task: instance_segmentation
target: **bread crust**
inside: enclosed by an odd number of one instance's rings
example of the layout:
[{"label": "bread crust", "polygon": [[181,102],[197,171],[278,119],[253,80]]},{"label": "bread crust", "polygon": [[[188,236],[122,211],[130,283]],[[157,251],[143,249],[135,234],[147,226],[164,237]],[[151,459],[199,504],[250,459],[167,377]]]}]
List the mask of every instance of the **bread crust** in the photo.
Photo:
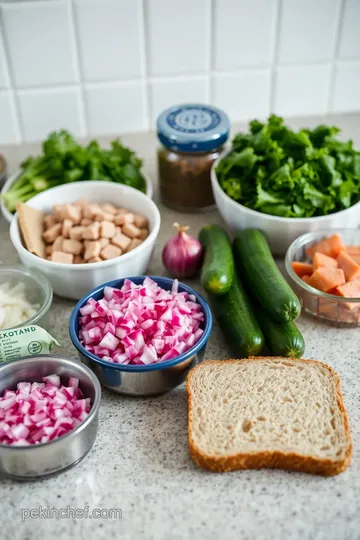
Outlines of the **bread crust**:
[{"label": "bread crust", "polygon": [[189,452],[194,462],[200,467],[215,472],[226,472],[236,470],[271,468],[277,468],[327,476],[337,475],[345,470],[350,464],[352,453],[352,441],[348,418],[344,404],[340,386],[340,380],[336,371],[325,363],[315,360],[276,357],[277,359],[290,360],[295,362],[320,364],[328,370],[335,379],[336,383],[337,403],[343,417],[348,445],[344,457],[340,460],[335,461],[329,458],[316,458],[293,452],[269,451],[246,453],[239,453],[227,456],[217,456],[206,454],[196,445],[192,436],[192,425],[193,417],[191,383],[191,379],[195,371],[209,364],[218,365],[226,363],[253,362],[261,360],[272,360],[272,357],[250,357],[245,359],[215,360],[207,360],[196,366],[189,372],[186,382],[186,387],[188,395],[188,430]]}]

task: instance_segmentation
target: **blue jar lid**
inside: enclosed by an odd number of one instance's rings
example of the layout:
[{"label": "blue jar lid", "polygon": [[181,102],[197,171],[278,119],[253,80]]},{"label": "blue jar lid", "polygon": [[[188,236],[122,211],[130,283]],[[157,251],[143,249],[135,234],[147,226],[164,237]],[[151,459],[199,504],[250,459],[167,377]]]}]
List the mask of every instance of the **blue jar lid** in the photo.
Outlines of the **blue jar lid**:
[{"label": "blue jar lid", "polygon": [[224,144],[227,140],[229,135],[230,125],[229,119],[225,112],[216,107],[198,104],[183,104],[171,107],[163,111],[159,116],[157,120],[157,134],[159,139],[164,146],[172,150],[189,153],[206,152],[213,150]]}]

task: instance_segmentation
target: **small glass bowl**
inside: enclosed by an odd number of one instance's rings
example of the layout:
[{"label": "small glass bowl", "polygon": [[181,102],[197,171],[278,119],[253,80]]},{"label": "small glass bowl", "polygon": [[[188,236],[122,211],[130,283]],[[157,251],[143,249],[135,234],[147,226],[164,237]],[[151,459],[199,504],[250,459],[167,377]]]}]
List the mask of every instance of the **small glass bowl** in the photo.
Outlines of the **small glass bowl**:
[{"label": "small glass bowl", "polygon": [[[48,313],[52,303],[53,293],[52,287],[46,277],[36,270],[29,269],[24,266],[18,265],[12,266],[0,265],[0,285],[4,283],[9,282],[12,287],[22,281],[25,285],[25,289],[26,299],[32,304],[39,304],[40,307],[36,314],[27,320],[12,328],[18,328],[30,325],[37,325],[48,330]],[[0,330],[6,330],[4,327]]]},{"label": "small glass bowl", "polygon": [[360,326],[360,298],[350,298],[342,297],[322,292],[310,286],[301,279],[294,271],[292,267],[292,262],[296,261],[305,262],[310,262],[306,254],[306,249],[315,243],[335,233],[339,233],[345,245],[348,246],[353,245],[360,246],[360,229],[338,229],[336,230],[320,230],[316,232],[305,234],[299,237],[291,244],[286,253],[285,262],[286,269],[291,279],[291,283],[301,302],[304,311],[309,314],[324,321],[337,326],[345,327],[355,327]]}]

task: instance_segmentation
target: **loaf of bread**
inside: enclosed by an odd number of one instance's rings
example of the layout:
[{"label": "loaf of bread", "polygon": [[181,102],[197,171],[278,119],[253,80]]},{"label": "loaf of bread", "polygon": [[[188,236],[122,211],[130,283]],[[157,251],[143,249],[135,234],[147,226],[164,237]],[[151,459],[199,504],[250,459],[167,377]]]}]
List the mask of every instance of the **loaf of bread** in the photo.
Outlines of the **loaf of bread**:
[{"label": "loaf of bread", "polygon": [[206,469],[222,472],[240,469],[279,468],[331,476],[344,471],[350,463],[352,448],[350,430],[341,392],[339,379],[335,371],[327,365],[318,361],[276,357],[256,357],[242,360],[206,361],[191,370],[187,379],[188,403],[188,430],[190,454],[197,465]]}]

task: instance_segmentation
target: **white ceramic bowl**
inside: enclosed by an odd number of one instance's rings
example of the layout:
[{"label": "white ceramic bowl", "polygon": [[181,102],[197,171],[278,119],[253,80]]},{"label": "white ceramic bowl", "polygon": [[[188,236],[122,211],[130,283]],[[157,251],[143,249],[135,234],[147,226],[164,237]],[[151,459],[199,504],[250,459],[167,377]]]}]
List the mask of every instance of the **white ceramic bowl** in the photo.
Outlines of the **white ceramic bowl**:
[{"label": "white ceramic bowl", "polygon": [[86,198],[91,202],[104,203],[109,202],[148,217],[150,233],[147,239],[139,246],[130,252],[108,261],[86,264],[65,264],[57,263],[40,258],[32,254],[23,245],[19,233],[17,213],[10,224],[10,236],[13,244],[23,264],[41,272],[49,279],[55,294],[68,298],[79,299],[95,287],[105,282],[125,277],[145,274],[160,229],[160,213],[154,202],[145,194],[133,188],[124,185],[103,181],[82,181],[56,187],[43,192],[32,198],[27,204],[44,212],[51,212],[53,204],[70,203],[82,198]]},{"label": "white ceramic bowl", "polygon": [[232,232],[245,228],[254,228],[261,229],[265,234],[273,253],[279,255],[283,255],[291,243],[300,235],[320,229],[355,228],[360,224],[360,202],[345,210],[324,216],[308,218],[289,218],[279,217],[263,213],[247,208],[229,197],[222,189],[219,184],[215,170],[219,163],[232,149],[228,149],[214,163],[211,170],[211,179],[213,192],[217,207],[222,217]]},{"label": "white ceramic bowl", "polygon": [[[17,179],[21,174],[22,170],[18,170],[18,171],[9,177],[1,190],[1,194],[2,194],[8,191],[12,185]],[[146,184],[146,195],[151,198],[153,197],[153,186],[151,181],[147,174],[142,169],[141,172]],[[10,224],[14,216],[6,207],[3,199],[0,197],[0,208],[3,215],[6,220],[7,220]]]}]

